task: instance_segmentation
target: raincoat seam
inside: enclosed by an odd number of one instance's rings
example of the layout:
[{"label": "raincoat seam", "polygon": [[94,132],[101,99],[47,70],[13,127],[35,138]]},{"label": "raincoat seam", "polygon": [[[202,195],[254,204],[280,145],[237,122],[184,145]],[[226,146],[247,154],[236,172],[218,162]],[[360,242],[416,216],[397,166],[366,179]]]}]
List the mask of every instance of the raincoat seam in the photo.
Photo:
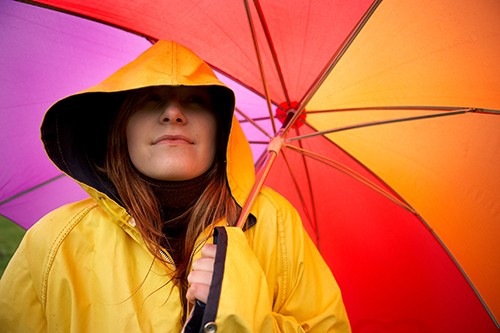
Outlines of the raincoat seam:
[{"label": "raincoat seam", "polygon": [[[94,188],[87,186],[89,185],[84,184],[83,188],[89,193],[96,204],[101,213],[105,215],[110,218],[110,222],[115,223],[119,227],[131,238],[150,253],[150,252],[142,237],[142,236],[136,227],[131,227],[129,220],[133,217],[128,213],[124,207],[110,199],[107,195],[100,192]],[[116,205],[118,209],[111,207],[114,205]],[[118,211],[123,208],[122,212]]]},{"label": "raincoat seam", "polygon": [[281,258],[280,262],[281,262],[282,275],[281,273],[282,280],[282,284],[284,292],[281,295],[280,304],[283,304],[286,300],[288,293],[288,282],[287,278],[289,273],[288,264],[288,258],[286,246],[286,234],[285,229],[286,227],[284,222],[283,215],[281,209],[277,209],[277,217],[278,233],[279,247],[279,251]]},{"label": "raincoat seam", "polygon": [[55,241],[50,248],[47,258],[47,261],[44,267],[42,275],[41,296],[41,300],[43,311],[46,311],[47,292],[48,286],[49,275],[53,264],[55,260],[57,253],[61,245],[67,236],[80,221],[92,210],[98,206],[95,202],[82,209],[76,214],[71,218],[70,223],[67,224],[64,229],[60,232]]},{"label": "raincoat seam", "polygon": [[276,212],[276,220],[278,243],[278,248],[279,258],[277,258],[281,272],[278,276],[280,280],[280,284],[283,288],[283,292],[278,300],[281,305],[285,303],[289,293],[289,270],[290,272],[289,264],[286,234],[287,230],[286,219],[287,214],[283,211],[283,207],[280,205],[275,196],[277,193],[270,188],[264,187],[260,194],[263,198]]},{"label": "raincoat seam", "polygon": [[150,252],[140,233],[138,231],[136,227],[131,227],[126,218],[134,218],[130,214],[126,213],[124,218],[120,213],[114,211],[109,205],[106,201],[110,199],[103,197],[97,199],[103,205],[98,205],[111,219],[109,220],[115,223],[131,238],[150,253]]},{"label": "raincoat seam", "polygon": [[[113,210],[107,202],[108,199],[106,197],[100,196],[96,199],[103,204],[100,206],[113,218],[118,221],[120,221],[123,225],[127,225],[128,223],[128,221],[118,213]],[[129,217],[130,218],[131,218],[130,214]]]}]

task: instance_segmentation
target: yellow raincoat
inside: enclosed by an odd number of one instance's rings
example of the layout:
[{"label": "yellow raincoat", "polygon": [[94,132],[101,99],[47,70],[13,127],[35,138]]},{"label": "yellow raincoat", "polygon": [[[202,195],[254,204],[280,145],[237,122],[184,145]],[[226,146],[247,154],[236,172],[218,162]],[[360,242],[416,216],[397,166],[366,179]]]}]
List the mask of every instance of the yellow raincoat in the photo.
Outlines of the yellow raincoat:
[{"label": "yellow raincoat", "polygon": [[[128,65],[97,86],[62,100],[49,109],[42,125],[42,138],[49,156],[59,168],[79,183],[91,195],[88,199],[61,207],[45,216],[27,232],[0,282],[0,332],[181,332],[185,324],[181,322],[183,311],[178,290],[168,278],[174,267],[160,264],[147,249],[131,217],[122,206],[106,181],[99,178],[86,161],[102,159],[106,144],[104,138],[113,109],[128,90],[149,86],[166,85],[207,85],[220,87],[220,112],[231,114],[234,107],[234,94],[217,79],[210,68],[192,52],[173,42],[160,41]],[[220,221],[215,231],[218,246],[213,279],[207,304],[195,308],[185,332],[351,332],[339,289],[329,269],[302,227],[299,215],[287,201],[272,190],[265,188],[259,195],[251,213],[255,223],[245,230],[225,226],[225,221]],[[254,180],[253,163],[249,146],[236,120],[232,122],[227,150],[227,173],[232,195],[240,206],[244,204]],[[199,242],[212,241],[210,230],[199,236]],[[193,258],[201,256],[198,250]]]}]

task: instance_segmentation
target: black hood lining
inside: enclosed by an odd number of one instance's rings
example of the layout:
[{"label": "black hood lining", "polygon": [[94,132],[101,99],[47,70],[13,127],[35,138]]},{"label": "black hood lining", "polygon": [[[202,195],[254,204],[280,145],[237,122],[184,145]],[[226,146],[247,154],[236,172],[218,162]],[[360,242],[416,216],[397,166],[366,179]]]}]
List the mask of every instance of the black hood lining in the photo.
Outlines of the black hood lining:
[{"label": "black hood lining", "polygon": [[[126,98],[132,90],[114,92],[91,92],[71,96],[56,103],[47,111],[41,127],[41,137],[46,151],[49,157],[59,169],[74,179],[94,188],[120,203],[119,197],[113,184],[103,173],[99,171],[99,167],[103,167],[107,149],[108,137],[112,123]],[[218,159],[225,161],[228,141],[234,108],[234,94],[230,89],[220,86],[209,86],[214,100],[214,110],[220,110],[223,133],[220,137]]]}]

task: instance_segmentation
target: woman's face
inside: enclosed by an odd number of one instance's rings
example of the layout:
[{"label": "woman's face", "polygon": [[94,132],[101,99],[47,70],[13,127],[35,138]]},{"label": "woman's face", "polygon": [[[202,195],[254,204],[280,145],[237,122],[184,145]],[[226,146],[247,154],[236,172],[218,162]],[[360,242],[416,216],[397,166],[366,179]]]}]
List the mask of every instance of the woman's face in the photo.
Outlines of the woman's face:
[{"label": "woman's face", "polygon": [[153,179],[174,181],[192,179],[206,172],[213,163],[216,150],[216,118],[212,108],[212,99],[207,87],[156,87],[149,89],[147,95],[139,103],[129,119],[126,128],[126,134],[128,151],[133,165],[143,174]]}]

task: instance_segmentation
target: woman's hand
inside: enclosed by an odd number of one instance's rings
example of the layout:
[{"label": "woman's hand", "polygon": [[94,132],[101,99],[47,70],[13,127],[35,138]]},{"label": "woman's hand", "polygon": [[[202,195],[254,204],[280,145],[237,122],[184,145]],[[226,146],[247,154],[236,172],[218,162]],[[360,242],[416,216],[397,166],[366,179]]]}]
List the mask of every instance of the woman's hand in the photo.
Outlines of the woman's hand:
[{"label": "woman's hand", "polygon": [[206,304],[213,275],[215,258],[217,246],[213,244],[205,244],[201,251],[201,257],[192,263],[192,270],[188,276],[188,281],[190,286],[186,294],[186,297],[190,303],[194,303],[197,299]]}]

